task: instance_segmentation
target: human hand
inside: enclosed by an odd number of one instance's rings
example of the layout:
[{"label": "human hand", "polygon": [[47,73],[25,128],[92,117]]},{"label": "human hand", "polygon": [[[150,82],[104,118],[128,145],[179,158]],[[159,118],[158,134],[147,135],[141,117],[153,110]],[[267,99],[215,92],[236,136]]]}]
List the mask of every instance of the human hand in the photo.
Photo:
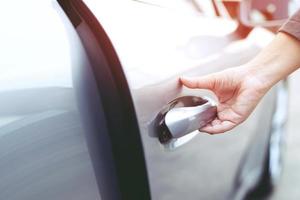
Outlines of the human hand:
[{"label": "human hand", "polygon": [[192,78],[182,77],[180,79],[183,85],[189,88],[208,89],[214,92],[217,97],[219,101],[217,108],[217,117],[209,124],[199,130],[205,132],[212,134],[216,134],[225,132],[230,130],[246,120],[251,113],[257,105],[260,100],[268,90],[262,80],[261,80],[256,76],[246,67],[235,67],[237,68],[232,68],[216,73],[201,77]]}]

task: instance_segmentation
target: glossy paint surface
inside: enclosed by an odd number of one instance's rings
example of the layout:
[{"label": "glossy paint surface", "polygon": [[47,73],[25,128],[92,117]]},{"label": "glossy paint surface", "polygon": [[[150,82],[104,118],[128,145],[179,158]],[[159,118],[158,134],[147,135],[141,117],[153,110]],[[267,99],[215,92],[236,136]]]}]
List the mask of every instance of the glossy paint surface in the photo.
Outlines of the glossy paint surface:
[{"label": "glossy paint surface", "polygon": [[[75,200],[100,199],[99,193],[85,137],[85,130],[82,124],[75,95],[75,87],[79,78],[74,75],[83,66],[88,65],[84,52],[74,30],[56,1],[48,0],[34,0],[24,1],[18,0],[16,1],[8,1],[1,5],[0,10],[1,25],[0,38],[0,67],[1,71],[0,80],[0,199],[19,200],[48,200],[52,199],[61,200],[71,199]],[[75,54],[76,59],[70,55]],[[71,49],[74,45],[78,48]]]},{"label": "glossy paint surface", "polygon": [[[261,162],[261,156],[265,146],[274,100],[274,90],[268,94],[247,122],[226,135],[212,136],[194,133],[194,139],[171,151],[166,150],[157,139],[153,121],[162,108],[177,97],[184,96],[213,96],[210,92],[202,90],[191,90],[181,87],[177,78],[182,75],[199,76],[242,64],[252,57],[272,38],[273,34],[263,29],[254,29],[246,39],[230,37],[236,26],[234,21],[212,17],[198,16],[128,0],[119,1],[115,0],[85,0],[86,3],[106,30],[116,50],[125,72],[129,83],[139,124],[146,160],[152,199],[164,200],[173,199],[224,199],[232,190],[239,166],[249,145],[255,143],[257,148],[252,151],[258,157],[249,157],[247,170],[241,174],[246,181],[251,174],[257,174],[257,163]],[[56,1],[48,0],[39,1],[35,0],[23,1],[8,1],[0,9],[1,24],[0,41],[0,68],[0,199],[24,200],[54,199],[71,200],[101,199],[109,189],[104,188],[114,184],[112,174],[103,174],[104,179],[97,183],[90,156],[102,156],[102,154],[88,154],[87,134],[106,131],[105,123],[99,122],[101,116],[97,118],[92,115],[98,112],[97,95],[91,72],[83,70],[82,66],[89,66],[85,53],[74,30]],[[109,165],[109,158],[104,158],[98,162],[97,172]],[[95,145],[106,146],[105,138]],[[90,122],[87,130],[82,119]],[[103,155],[110,156],[107,150],[103,150]],[[256,138],[260,138],[261,143],[257,143]],[[117,193],[113,198],[118,199]],[[97,127],[91,123],[98,123]]]},{"label": "glossy paint surface", "polygon": [[[263,29],[254,29],[247,38],[241,39],[228,36],[234,31],[236,26],[235,22],[227,19],[221,19],[212,17],[194,16],[147,4],[131,1],[100,1],[84,0],[103,26],[110,38],[117,52],[128,79],[139,123],[146,159],[152,198],[161,200],[178,199],[225,199],[232,190],[237,190],[235,180],[244,156],[252,144],[256,143],[257,147],[252,155],[256,153],[257,157],[251,157],[249,166],[243,178],[248,180],[257,178],[260,168],[256,168],[261,164],[266,146],[274,101],[274,91],[270,92],[264,99],[252,115],[245,123],[229,133],[222,135],[212,136],[204,134],[198,134],[191,141],[172,151],[166,151],[156,137],[153,121],[162,108],[177,97],[190,95],[197,96],[213,96],[210,92],[202,90],[190,90],[181,86],[178,81],[178,77],[183,75],[192,76],[199,76],[242,64],[250,59],[265,45],[272,39],[273,34]],[[260,138],[261,142],[257,143],[256,138]]]}]

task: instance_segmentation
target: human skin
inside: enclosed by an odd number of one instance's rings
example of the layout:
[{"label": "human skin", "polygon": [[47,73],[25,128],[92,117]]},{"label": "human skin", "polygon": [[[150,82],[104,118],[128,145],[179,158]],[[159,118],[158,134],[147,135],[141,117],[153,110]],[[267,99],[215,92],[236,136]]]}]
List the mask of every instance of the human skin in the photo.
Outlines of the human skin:
[{"label": "human skin", "polygon": [[201,129],[200,131],[209,133],[210,134],[216,134],[223,133],[232,129],[246,120],[269,89],[279,81],[283,79],[300,67],[300,41],[296,39],[288,34],[283,32],[279,32],[270,44],[266,47],[253,59],[249,62],[239,67],[230,68],[220,72],[200,77],[181,77],[180,80],[183,85],[189,88],[206,89],[213,91],[217,97],[219,101],[217,108],[217,117],[212,122]]}]

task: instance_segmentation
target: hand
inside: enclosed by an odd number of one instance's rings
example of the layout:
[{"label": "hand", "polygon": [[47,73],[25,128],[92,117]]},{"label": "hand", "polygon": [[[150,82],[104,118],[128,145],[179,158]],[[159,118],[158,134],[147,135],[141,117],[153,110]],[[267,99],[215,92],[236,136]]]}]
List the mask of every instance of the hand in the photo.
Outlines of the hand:
[{"label": "hand", "polygon": [[264,86],[265,84],[246,67],[235,67],[237,68],[232,68],[216,73],[201,77],[193,78],[182,77],[180,79],[183,85],[190,88],[208,89],[214,92],[217,97],[219,101],[217,108],[217,118],[215,119],[209,124],[201,129],[200,131],[206,132],[212,134],[216,134],[225,132],[230,130],[246,120],[268,89]]}]

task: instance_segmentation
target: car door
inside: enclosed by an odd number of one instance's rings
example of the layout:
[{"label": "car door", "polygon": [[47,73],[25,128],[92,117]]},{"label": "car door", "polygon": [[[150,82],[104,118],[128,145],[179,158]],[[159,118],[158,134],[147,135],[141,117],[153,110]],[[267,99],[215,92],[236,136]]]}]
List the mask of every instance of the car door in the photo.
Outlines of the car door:
[{"label": "car door", "polygon": [[[84,1],[86,5],[80,0],[42,1],[31,0],[24,2],[6,2],[1,8],[2,27],[1,32],[1,50],[0,129],[0,175],[0,199],[142,199],[219,199],[227,196],[234,186],[234,178],[250,140],[254,137],[265,138],[272,109],[265,109],[265,104],[272,105],[273,93],[269,94],[250,119],[242,126],[229,134],[213,137],[195,132],[184,138],[180,138],[170,145],[163,145],[158,138],[159,132],[155,128],[155,118],[170,102],[179,97],[193,97],[214,96],[208,91],[189,90],[180,86],[177,76],[186,75],[196,76],[210,73],[243,63],[250,59],[274,35],[262,29],[255,30],[247,39],[234,39],[227,37],[234,29],[236,24],[230,20],[187,15],[188,12],[179,12],[157,6],[131,1]],[[262,116],[265,120],[261,126],[256,124]]]},{"label": "car door", "polygon": [[[1,20],[0,41],[0,67],[1,71],[0,80],[0,199],[15,200],[54,200],[65,200],[70,199],[75,200],[100,199],[113,190],[112,199],[119,194],[113,188],[114,182],[113,167],[110,167],[110,154],[109,145],[105,141],[105,137],[100,139],[104,144],[99,158],[104,160],[109,169],[105,171],[108,178],[104,180],[110,189],[104,188],[107,192],[100,193],[88,148],[86,136],[93,132],[92,126],[88,129],[84,128],[81,114],[76,96],[76,88],[80,88],[75,84],[83,86],[80,82],[74,71],[79,70],[83,66],[90,66],[87,58],[76,32],[57,2],[50,0],[31,0],[27,1],[13,1],[1,2],[0,11]],[[106,132],[103,117],[99,117],[97,123],[102,134]],[[84,90],[89,94],[93,87],[93,80],[89,78],[89,90]],[[90,74],[86,70],[80,78]],[[93,100],[97,99],[97,95],[93,94]],[[93,111],[97,111],[97,107],[93,106]],[[89,95],[84,95],[87,99]]]},{"label": "car door", "polygon": [[254,165],[261,164],[266,146],[272,115],[272,106],[274,102],[274,90],[269,93],[246,122],[229,133],[213,136],[201,133],[194,132],[187,137],[179,138],[169,145],[162,144],[158,139],[159,131],[156,127],[157,116],[174,100],[180,97],[214,97],[211,92],[202,90],[192,90],[182,87],[178,80],[179,76],[199,76],[223,70],[229,67],[242,65],[258,53],[260,49],[272,39],[273,33],[261,28],[254,29],[247,38],[235,38],[232,34],[237,26],[235,22],[229,19],[210,17],[203,15],[189,15],[188,12],[175,11],[167,7],[153,4],[149,1],[140,2],[134,1],[100,1],[84,0],[86,5],[103,28],[111,42],[123,69],[128,83],[139,125],[151,195],[152,199],[164,200],[175,199],[217,199],[230,198],[231,192],[238,193],[239,189],[244,187],[243,182],[251,182],[256,172],[252,165],[244,175],[240,185],[236,185],[235,179],[239,177],[240,168],[251,145],[256,142],[257,151]]}]

